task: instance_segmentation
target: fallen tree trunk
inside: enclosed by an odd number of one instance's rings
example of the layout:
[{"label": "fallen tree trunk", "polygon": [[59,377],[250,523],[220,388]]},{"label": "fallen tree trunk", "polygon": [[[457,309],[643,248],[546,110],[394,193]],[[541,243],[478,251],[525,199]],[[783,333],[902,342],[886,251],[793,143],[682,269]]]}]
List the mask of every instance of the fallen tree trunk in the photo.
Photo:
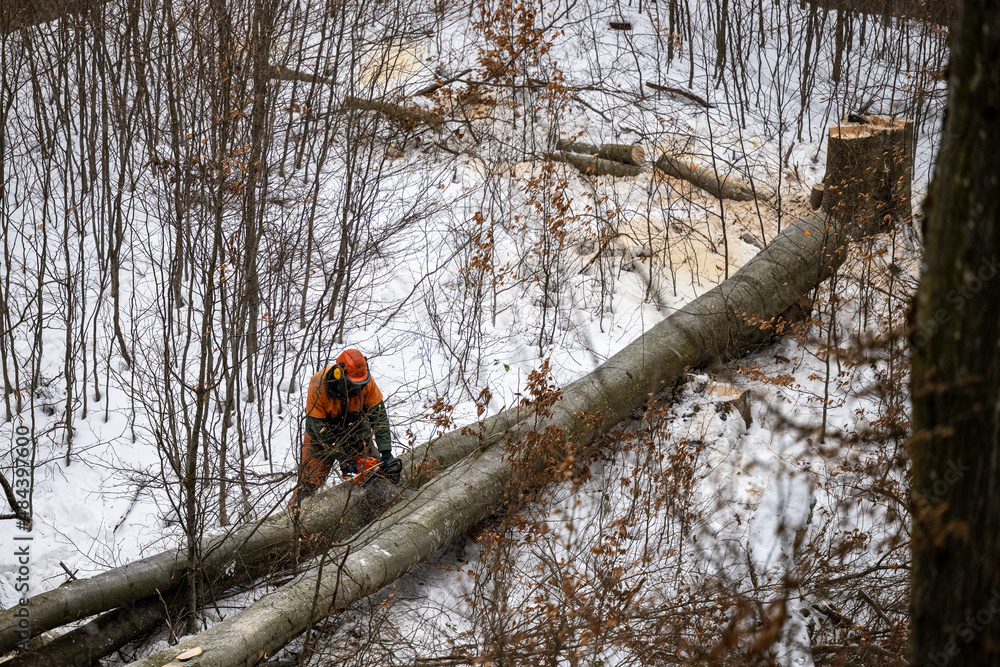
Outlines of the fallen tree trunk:
[{"label": "fallen tree trunk", "polygon": [[755,198],[753,187],[735,178],[721,176],[712,170],[696,166],[669,154],[665,153],[654,163],[656,168],[671,176],[687,181],[700,188],[723,199],[730,199],[740,201],[749,201]]},{"label": "fallen tree trunk", "polygon": [[[731,278],[667,318],[588,375],[568,385],[548,416],[517,425],[515,435],[542,431],[579,447],[586,446],[686,373],[687,369],[737,355],[769,338],[781,313],[833,271],[845,258],[846,237],[841,227],[819,212],[792,224]],[[315,622],[381,589],[492,512],[502,498],[513,468],[502,446],[496,444],[440,474],[415,500],[380,519],[346,551],[336,552],[320,566],[219,624],[165,651],[133,663],[137,667],[159,667],[182,651],[199,645],[205,652],[197,659],[199,667],[249,666],[281,647]],[[537,456],[537,465],[546,466],[546,456]]]},{"label": "fallen tree trunk", "polygon": [[444,122],[442,118],[432,113],[427,112],[415,106],[408,107],[393,103],[380,100],[371,100],[350,96],[346,96],[343,101],[344,106],[361,110],[374,111],[401,125],[408,126],[427,125],[434,128]]},{"label": "fallen tree trunk", "polygon": [[570,164],[579,170],[584,175],[602,176],[609,175],[616,177],[622,177],[635,176],[643,172],[641,167],[600,158],[592,155],[587,155],[571,152],[557,152],[555,153],[547,153],[545,157],[551,160],[563,162]]},{"label": "fallen tree trunk", "polygon": [[557,151],[566,151],[591,156],[596,155],[598,158],[636,166],[642,165],[645,160],[645,151],[641,146],[626,144],[606,144],[596,145],[580,142],[572,142],[559,139],[556,145]]},{"label": "fallen tree trunk", "polygon": [[[29,631],[31,638],[51,629],[143,599],[167,593],[184,581],[185,565],[182,551],[170,550],[125,565],[87,579],[78,579],[28,599],[31,612]],[[285,510],[262,522],[239,527],[229,534],[205,539],[202,545],[202,569],[207,577],[214,577],[232,567],[242,567],[274,549],[286,547],[294,541],[299,533],[292,514]],[[476,426],[450,432],[399,457],[404,461],[403,485],[419,486],[438,470],[450,465],[489,442],[496,442],[504,432],[527,415],[523,409],[515,407],[494,416]],[[328,541],[349,536],[370,518],[369,488],[343,483],[304,502],[298,520],[304,529],[319,540]],[[16,607],[0,612],[0,654],[10,651],[21,641]]]}]

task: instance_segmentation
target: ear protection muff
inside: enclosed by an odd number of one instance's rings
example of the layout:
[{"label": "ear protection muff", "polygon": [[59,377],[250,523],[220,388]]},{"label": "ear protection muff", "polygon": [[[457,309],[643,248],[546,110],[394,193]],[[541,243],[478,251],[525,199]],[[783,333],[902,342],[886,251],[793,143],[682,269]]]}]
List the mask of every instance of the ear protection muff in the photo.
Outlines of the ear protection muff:
[{"label": "ear protection muff", "polygon": [[[369,382],[371,378],[370,372],[366,373],[366,377],[363,381],[359,382],[354,381],[348,374],[345,362],[337,362],[327,374],[326,378],[327,390],[327,395],[333,398],[352,398],[361,394],[364,388]],[[367,359],[364,358],[365,367],[367,371]]]},{"label": "ear protection muff", "polygon": [[326,379],[327,391],[327,395],[333,398],[342,398],[346,396],[347,392],[346,371],[343,364],[336,364],[327,375]]}]

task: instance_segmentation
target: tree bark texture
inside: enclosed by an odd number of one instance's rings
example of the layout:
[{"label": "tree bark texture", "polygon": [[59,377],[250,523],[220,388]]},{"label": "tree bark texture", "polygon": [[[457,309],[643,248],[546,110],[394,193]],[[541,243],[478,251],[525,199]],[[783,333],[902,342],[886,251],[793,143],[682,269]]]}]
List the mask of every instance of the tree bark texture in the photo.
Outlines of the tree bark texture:
[{"label": "tree bark texture", "polygon": [[556,145],[557,151],[567,151],[592,156],[596,155],[598,158],[638,166],[645,162],[645,151],[641,146],[629,144],[606,144],[596,145],[579,142],[572,142],[559,139]]},{"label": "tree bark texture", "polygon": [[[681,377],[690,367],[738,355],[772,337],[776,319],[819,281],[825,279],[844,260],[846,235],[821,212],[795,222],[728,280],[663,321],[592,372],[567,386],[547,417],[521,421],[509,435],[512,439],[533,432],[557,433],[563,442],[584,448]],[[270,655],[314,622],[378,591],[491,513],[502,499],[513,469],[502,445],[498,444],[471,456],[434,478],[415,499],[398,505],[353,539],[349,552],[334,552],[319,566],[230,618],[164,652],[133,663],[137,667],[159,667],[182,651],[198,645],[205,651],[197,660],[198,667],[252,666],[261,656]],[[535,456],[538,467],[560,458],[558,450],[549,457]]]},{"label": "tree bark texture", "polygon": [[755,198],[752,187],[736,178],[721,176],[713,170],[693,165],[675,156],[665,153],[655,162],[654,166],[670,176],[684,180],[720,198],[741,201],[749,201]]},{"label": "tree bark texture", "polygon": [[1000,13],[992,1],[968,0],[958,3],[952,30],[948,105],[942,143],[925,209],[924,268],[913,309],[911,394],[913,403],[912,476],[913,520],[911,594],[911,664],[982,666],[1000,664],[1000,349],[1000,187]]}]

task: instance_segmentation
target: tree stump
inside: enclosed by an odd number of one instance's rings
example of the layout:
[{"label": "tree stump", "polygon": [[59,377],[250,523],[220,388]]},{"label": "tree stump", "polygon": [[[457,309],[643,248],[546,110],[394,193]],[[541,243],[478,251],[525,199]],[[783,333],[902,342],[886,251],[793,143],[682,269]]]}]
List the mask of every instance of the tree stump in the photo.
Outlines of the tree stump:
[{"label": "tree stump", "polygon": [[911,191],[913,164],[913,125],[910,119],[893,119],[887,116],[863,116],[863,122],[849,122],[845,116],[842,124],[830,126],[826,174],[823,179],[824,191],[822,207],[828,214],[849,229],[852,237],[857,238],[880,230],[894,217],[908,222],[912,214]]},{"label": "tree stump", "polygon": [[813,185],[810,194],[810,206],[812,210],[818,210],[822,204],[824,193],[824,186],[821,182]]},{"label": "tree stump", "polygon": [[753,423],[749,390],[740,388],[726,382],[713,380],[709,382],[705,389],[705,393],[712,401],[717,412],[721,415],[723,420],[734,414],[738,414],[743,420],[747,429]]}]

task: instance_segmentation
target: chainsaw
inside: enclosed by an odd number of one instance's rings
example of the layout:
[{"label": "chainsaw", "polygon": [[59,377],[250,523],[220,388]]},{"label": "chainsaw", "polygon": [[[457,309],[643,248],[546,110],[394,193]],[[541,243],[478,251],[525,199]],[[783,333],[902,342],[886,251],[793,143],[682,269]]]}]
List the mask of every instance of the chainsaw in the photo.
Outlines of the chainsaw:
[{"label": "chainsaw", "polygon": [[380,473],[391,482],[395,484],[399,483],[402,470],[402,464],[397,458],[389,461],[384,472],[381,468],[381,459],[367,456],[359,456],[354,459],[356,473],[342,473],[341,477],[346,481],[359,485],[364,485]]}]

